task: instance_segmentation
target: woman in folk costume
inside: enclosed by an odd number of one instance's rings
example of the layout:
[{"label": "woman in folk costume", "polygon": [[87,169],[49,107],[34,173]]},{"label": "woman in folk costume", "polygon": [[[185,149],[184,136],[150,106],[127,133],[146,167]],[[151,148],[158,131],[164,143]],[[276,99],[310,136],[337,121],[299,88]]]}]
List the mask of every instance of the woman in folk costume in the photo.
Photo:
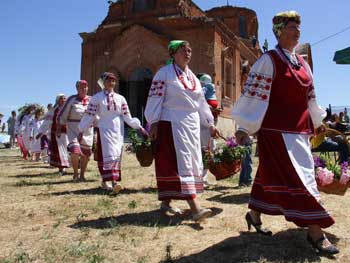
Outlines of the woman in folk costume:
[{"label": "woman in folk costume", "polygon": [[36,108],[34,119],[31,121],[30,126],[30,138],[32,143],[31,146],[32,160],[35,161],[39,161],[42,149],[41,151],[41,140],[39,137],[37,140],[36,136],[39,134],[39,130],[43,122],[42,118],[41,118],[43,114],[43,109],[39,108],[37,110]]},{"label": "woman in folk costume", "polygon": [[90,130],[96,119],[98,119],[97,130],[97,148],[98,166],[102,179],[102,187],[107,190],[111,190],[117,193],[122,189],[118,181],[121,181],[121,163],[124,139],[124,122],[125,122],[134,129],[139,129],[143,132],[145,132],[141,125],[140,121],[136,118],[132,118],[125,98],[114,91],[118,80],[114,74],[109,72],[104,72],[98,82],[103,90],[94,95],[90,101],[87,110],[80,122],[79,127],[80,134]]},{"label": "woman in folk costume", "polygon": [[246,219],[249,229],[252,224],[260,234],[271,235],[271,231],[261,228],[261,213],[272,215],[284,215],[286,219],[301,227],[308,227],[307,241],[318,251],[328,254],[335,254],[339,252],[337,248],[329,242],[322,230],[334,224],[334,220],[320,203],[320,196],[315,179],[313,158],[311,154],[309,138],[314,131],[317,133],[324,129],[322,125],[322,120],[326,115],[325,111],[319,107],[315,99],[312,73],[309,66],[295,51],[300,35],[300,17],[296,11],[278,13],[273,19],[273,31],[279,43],[275,49],[263,54],[259,60],[252,67],[242,95],[235,105],[233,111],[233,118],[237,121],[239,128],[236,134],[238,142],[243,144],[248,140],[248,136],[257,133],[259,152],[259,165],[253,186],[249,203],[250,212],[246,214]]},{"label": "woman in folk costume", "polygon": [[[74,172],[73,179],[75,181],[86,181],[85,176],[85,172],[90,156],[92,152],[93,134],[93,128],[89,127],[83,134],[81,138],[79,136],[79,131],[78,127],[83,115],[86,110],[91,97],[87,95],[88,89],[88,85],[87,81],[83,80],[79,80],[76,84],[77,94],[69,97],[63,107],[58,116],[58,121],[59,125],[67,125],[67,134],[69,142],[68,146],[68,150],[71,155],[71,160]],[[80,166],[80,175],[79,172],[79,164]]]},{"label": "woman in folk costume", "polygon": [[33,112],[35,109],[35,105],[29,105],[22,116],[20,118],[20,129],[22,134],[23,144],[25,151],[28,155],[31,155],[31,146],[32,142],[30,136],[31,138],[31,129],[30,124],[33,119]]},{"label": "woman in folk costume", "polygon": [[35,137],[39,138],[45,133],[50,130],[51,135],[50,148],[50,165],[58,168],[60,175],[64,175],[65,171],[63,170],[69,166],[69,156],[67,151],[68,139],[66,132],[66,126],[64,125],[59,126],[57,122],[57,118],[59,113],[63,106],[66,100],[66,96],[63,94],[59,94],[56,98],[56,102],[52,110],[45,115],[44,120],[42,125],[39,130],[39,134]]},{"label": "woman in folk costume", "polygon": [[190,207],[194,220],[199,221],[211,215],[211,209],[202,209],[196,199],[198,193],[203,191],[202,171],[203,169],[200,139],[200,121],[209,128],[212,136],[216,136],[218,132],[214,125],[214,118],[205,99],[200,82],[188,67],[191,57],[192,51],[188,42],[179,40],[170,41],[168,48],[172,61],[167,65],[161,68],[154,77],[150,91],[145,111],[145,116],[147,120],[151,125],[150,136],[152,140],[156,140],[155,161],[156,176],[158,188],[158,197],[161,202],[161,210],[164,212],[177,213],[181,213],[181,210],[171,207],[170,203],[172,199],[186,200]]},{"label": "woman in folk costume", "polygon": [[19,114],[19,115],[16,120],[15,127],[15,136],[17,140],[17,144],[21,152],[23,160],[27,160],[28,152],[29,151],[25,148],[23,138],[22,122],[24,116],[24,112],[23,114]]}]

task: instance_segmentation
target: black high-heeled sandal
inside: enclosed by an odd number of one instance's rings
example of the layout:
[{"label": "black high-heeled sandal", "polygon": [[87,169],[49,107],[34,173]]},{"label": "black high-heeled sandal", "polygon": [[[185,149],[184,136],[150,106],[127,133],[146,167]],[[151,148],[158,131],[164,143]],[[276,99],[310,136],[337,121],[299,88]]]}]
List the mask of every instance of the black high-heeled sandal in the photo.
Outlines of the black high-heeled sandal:
[{"label": "black high-heeled sandal", "polygon": [[261,227],[262,225],[262,223],[255,223],[252,218],[249,212],[248,212],[245,217],[248,227],[249,232],[251,228],[252,225],[255,228],[256,232],[263,235],[270,236],[272,235],[272,232],[269,230]]},{"label": "black high-heeled sandal", "polygon": [[311,244],[311,246],[315,249],[320,253],[328,255],[333,255],[339,253],[339,250],[332,244],[329,246],[324,248],[322,245],[324,240],[327,238],[324,236],[315,241],[316,240],[313,240],[311,236],[308,233],[307,237],[307,241]]}]

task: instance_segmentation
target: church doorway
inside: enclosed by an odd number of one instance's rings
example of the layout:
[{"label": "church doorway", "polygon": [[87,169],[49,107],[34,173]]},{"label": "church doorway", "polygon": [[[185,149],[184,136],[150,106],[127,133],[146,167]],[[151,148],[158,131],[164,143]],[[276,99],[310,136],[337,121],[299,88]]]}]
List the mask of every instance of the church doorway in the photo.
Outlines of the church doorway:
[{"label": "church doorway", "polygon": [[126,84],[126,89],[123,93],[125,92],[125,96],[128,102],[129,108],[131,113],[133,117],[138,117],[144,127],[146,121],[144,117],[144,112],[148,96],[149,91],[152,81],[153,75],[152,71],[146,68],[136,68],[130,75]]}]

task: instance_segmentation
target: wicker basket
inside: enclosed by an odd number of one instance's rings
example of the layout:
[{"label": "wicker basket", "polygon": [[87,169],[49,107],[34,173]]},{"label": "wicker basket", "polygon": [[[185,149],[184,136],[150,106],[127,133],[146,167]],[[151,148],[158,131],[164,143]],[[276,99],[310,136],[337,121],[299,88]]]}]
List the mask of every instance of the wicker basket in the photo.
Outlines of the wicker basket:
[{"label": "wicker basket", "polygon": [[344,195],[350,185],[350,183],[345,184],[345,185],[340,183],[338,180],[335,180],[330,184],[323,186],[322,187],[318,179],[316,178],[318,189],[320,191],[329,194],[340,195]]},{"label": "wicker basket", "polygon": [[142,167],[148,167],[152,165],[153,160],[154,156],[153,153],[153,149],[152,145],[149,146],[143,145],[136,149],[136,155],[137,159]]},{"label": "wicker basket", "polygon": [[234,175],[240,171],[241,169],[241,160],[234,160],[236,161],[228,162],[224,162],[214,163],[213,161],[209,162],[209,171],[215,176],[216,180],[220,180],[228,178]]}]

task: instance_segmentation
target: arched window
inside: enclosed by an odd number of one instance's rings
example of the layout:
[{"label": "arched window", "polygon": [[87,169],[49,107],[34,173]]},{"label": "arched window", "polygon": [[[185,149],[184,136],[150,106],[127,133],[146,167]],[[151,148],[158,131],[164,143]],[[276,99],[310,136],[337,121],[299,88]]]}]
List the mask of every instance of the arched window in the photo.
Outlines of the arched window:
[{"label": "arched window", "polygon": [[242,16],[239,16],[239,31],[240,37],[245,38],[247,38],[247,31],[246,18]]},{"label": "arched window", "polygon": [[133,2],[132,11],[135,12],[139,12],[151,10],[155,8],[155,0],[134,0]]}]

